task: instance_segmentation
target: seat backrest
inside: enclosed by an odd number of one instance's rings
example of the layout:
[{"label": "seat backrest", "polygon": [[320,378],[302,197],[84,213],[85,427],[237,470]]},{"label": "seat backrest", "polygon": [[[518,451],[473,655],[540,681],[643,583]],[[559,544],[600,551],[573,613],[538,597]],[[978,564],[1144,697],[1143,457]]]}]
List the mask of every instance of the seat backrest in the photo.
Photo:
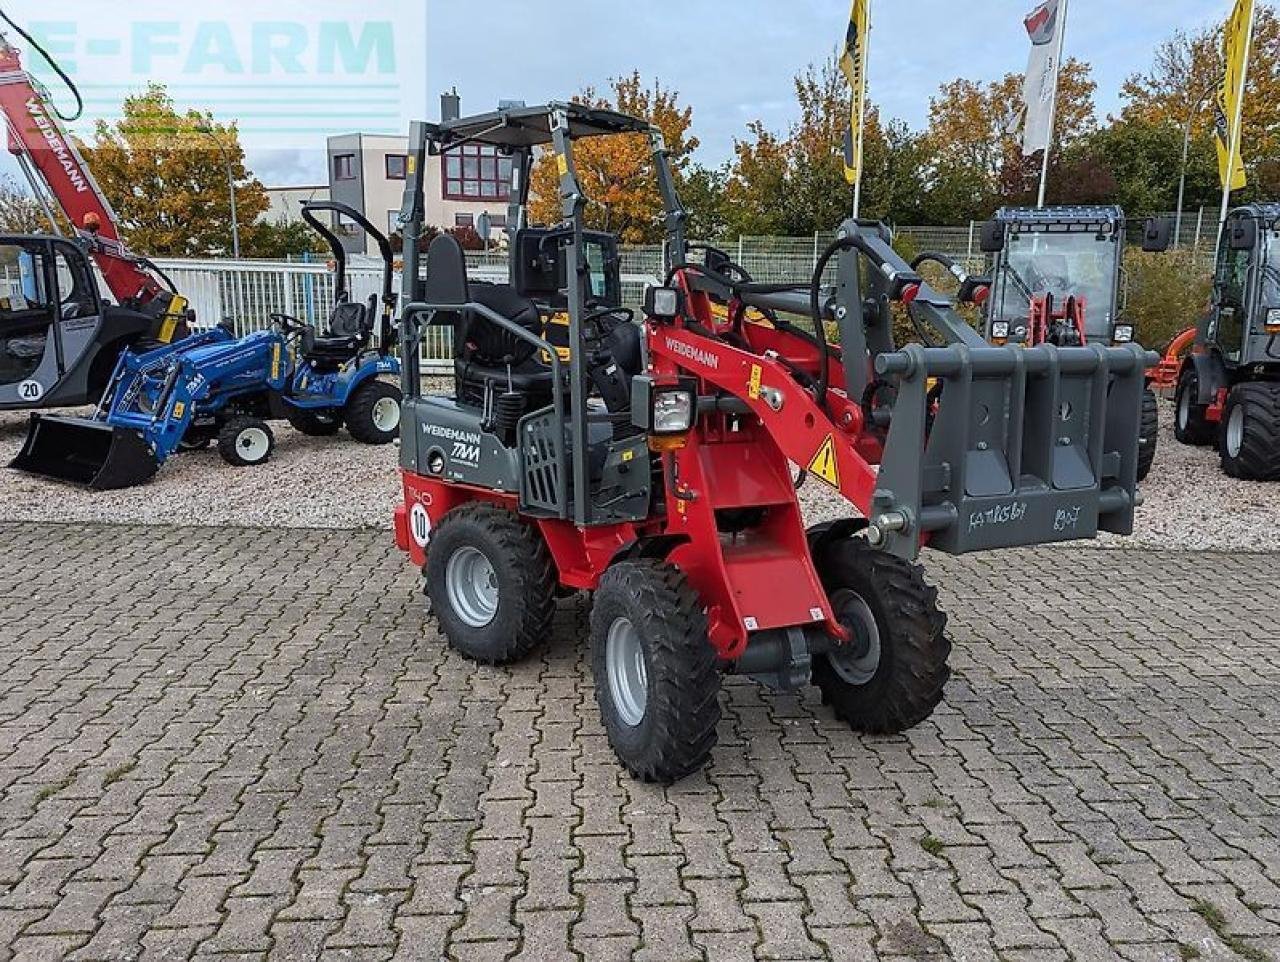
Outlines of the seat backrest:
[{"label": "seat backrest", "polygon": [[[461,246],[455,238],[447,234],[440,234],[431,241],[426,257],[426,278],[423,288],[423,300],[430,304],[456,304],[460,306],[468,302],[470,298],[465,255]],[[461,312],[451,311],[439,311],[432,318],[432,324],[459,327],[462,321]]]},{"label": "seat backrest", "polygon": [[368,305],[357,302],[343,302],[336,304],[330,316],[328,336],[366,338],[373,327],[369,322]]},{"label": "seat backrest", "polygon": [[[471,359],[488,366],[518,366],[530,359],[538,348],[482,317],[473,315],[469,318],[464,347]],[[477,284],[472,288],[471,295],[473,301],[484,306],[533,334],[541,335],[542,320],[536,304],[528,298],[521,296],[511,285],[493,284]]]}]

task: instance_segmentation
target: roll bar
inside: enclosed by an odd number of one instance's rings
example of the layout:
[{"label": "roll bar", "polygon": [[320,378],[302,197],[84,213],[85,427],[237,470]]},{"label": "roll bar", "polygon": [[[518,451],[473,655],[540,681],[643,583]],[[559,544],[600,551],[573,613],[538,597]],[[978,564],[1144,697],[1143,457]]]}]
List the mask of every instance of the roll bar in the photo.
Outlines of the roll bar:
[{"label": "roll bar", "polygon": [[337,263],[337,274],[335,284],[335,299],[340,300],[343,295],[348,293],[346,282],[347,254],[340,240],[328,225],[315,216],[317,212],[330,212],[337,213],[351,220],[373,237],[378,245],[384,264],[383,287],[381,297],[384,306],[395,306],[396,300],[393,288],[394,280],[394,257],[389,239],[369,221],[363,213],[348,205],[334,201],[313,201],[304,204],[301,215],[305,222],[328,242]]}]

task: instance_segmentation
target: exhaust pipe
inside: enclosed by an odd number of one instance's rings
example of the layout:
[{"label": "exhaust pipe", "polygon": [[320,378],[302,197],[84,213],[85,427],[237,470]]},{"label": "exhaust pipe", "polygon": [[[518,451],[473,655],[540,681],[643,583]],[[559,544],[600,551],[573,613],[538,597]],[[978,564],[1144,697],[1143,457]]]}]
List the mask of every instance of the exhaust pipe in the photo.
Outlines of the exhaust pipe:
[{"label": "exhaust pipe", "polygon": [[136,429],[115,427],[97,420],[48,415],[32,414],[26,441],[20,453],[10,464],[11,468],[28,474],[66,482],[96,490],[117,490],[144,484],[158,472],[160,464],[142,432]]}]

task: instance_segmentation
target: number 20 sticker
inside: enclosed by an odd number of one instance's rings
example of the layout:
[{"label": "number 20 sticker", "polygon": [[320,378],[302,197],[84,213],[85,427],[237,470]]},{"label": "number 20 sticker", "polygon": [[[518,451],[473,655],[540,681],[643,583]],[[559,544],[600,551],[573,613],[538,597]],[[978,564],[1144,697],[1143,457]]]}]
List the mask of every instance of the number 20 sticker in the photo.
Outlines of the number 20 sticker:
[{"label": "number 20 sticker", "polygon": [[430,537],[431,529],[431,519],[426,509],[422,504],[418,503],[413,505],[410,515],[410,532],[415,543],[421,548],[426,548]]},{"label": "number 20 sticker", "polygon": [[33,380],[26,380],[21,383],[18,388],[18,394],[20,399],[26,401],[39,401],[44,395],[45,391],[44,387],[40,382]]}]

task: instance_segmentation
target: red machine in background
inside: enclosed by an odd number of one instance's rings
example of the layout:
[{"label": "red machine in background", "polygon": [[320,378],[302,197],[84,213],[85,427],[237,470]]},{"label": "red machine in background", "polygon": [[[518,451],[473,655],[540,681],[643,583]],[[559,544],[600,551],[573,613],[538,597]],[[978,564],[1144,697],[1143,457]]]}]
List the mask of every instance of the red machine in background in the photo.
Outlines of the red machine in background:
[{"label": "red machine in background", "polygon": [[[0,235],[0,409],[70,406],[98,401],[121,352],[132,346],[165,343],[186,334],[192,318],[187,302],[148,259],[130,253],[122,240],[117,218],[62,123],[76,118],[59,115],[45,89],[24,69],[20,51],[0,33],[0,109],[5,117],[10,148],[50,221],[53,235]],[[45,58],[81,102],[73,82],[31,36],[0,10],[0,17]],[[72,237],[63,236],[52,205],[59,207],[73,228]],[[115,302],[110,304],[102,295],[94,265]]]}]

